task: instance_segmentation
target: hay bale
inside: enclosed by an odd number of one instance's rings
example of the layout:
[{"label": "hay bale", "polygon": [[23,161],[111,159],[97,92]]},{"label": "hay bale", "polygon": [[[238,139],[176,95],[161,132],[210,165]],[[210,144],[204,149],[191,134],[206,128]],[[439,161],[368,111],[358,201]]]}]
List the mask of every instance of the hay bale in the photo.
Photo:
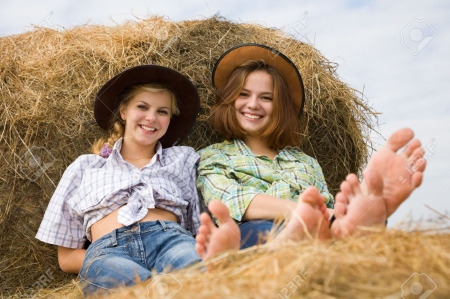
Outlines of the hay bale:
[{"label": "hay bale", "polygon": [[[353,237],[333,242],[304,242],[300,244],[286,244],[278,248],[271,248],[266,245],[251,248],[231,254],[225,254],[205,263],[210,270],[206,273],[201,269],[205,264],[200,264],[164,275],[155,275],[155,279],[139,283],[135,286],[121,289],[118,293],[109,297],[118,299],[139,298],[161,299],[170,294],[179,299],[204,298],[239,298],[243,299],[276,298],[299,298],[322,299],[347,298],[367,299],[378,298],[419,298],[407,293],[412,285],[419,283],[423,288],[422,292],[431,291],[430,298],[447,298],[450,291],[450,254],[450,236],[447,223],[447,233],[438,234],[434,231],[420,229],[410,232],[399,230],[390,230],[384,233],[376,233],[358,237]],[[69,295],[75,299],[83,298],[78,284],[73,282],[58,290],[47,290],[39,292],[35,298],[65,298]],[[90,298],[109,298],[100,296],[94,296]]]},{"label": "hay bale", "polygon": [[[216,98],[210,83],[212,64],[225,50],[236,44],[244,42],[256,42],[275,47],[293,60],[297,65],[303,77],[306,89],[305,111],[300,121],[303,129],[302,146],[305,152],[318,159],[323,168],[326,180],[333,194],[337,191],[340,183],[349,172],[359,173],[366,161],[371,147],[369,136],[376,119],[376,114],[361,97],[336,76],[336,65],[330,62],[311,46],[283,35],[280,31],[250,24],[235,24],[219,17],[213,17],[205,20],[174,23],[158,17],[111,27],[101,26],[80,26],[63,32],[41,27],[19,35],[0,38],[0,50],[2,57],[0,64],[0,142],[0,250],[2,258],[0,265],[0,295],[6,296],[46,288],[62,286],[75,276],[64,274],[58,269],[55,248],[37,241],[34,236],[50,198],[65,168],[78,156],[88,152],[94,139],[104,133],[96,126],[92,111],[95,94],[107,80],[124,69],[141,64],[157,64],[173,68],[188,76],[198,89],[201,99],[201,109],[197,123],[185,143],[198,149],[222,140],[211,128],[207,117]],[[42,284],[34,284],[41,279]]]}]

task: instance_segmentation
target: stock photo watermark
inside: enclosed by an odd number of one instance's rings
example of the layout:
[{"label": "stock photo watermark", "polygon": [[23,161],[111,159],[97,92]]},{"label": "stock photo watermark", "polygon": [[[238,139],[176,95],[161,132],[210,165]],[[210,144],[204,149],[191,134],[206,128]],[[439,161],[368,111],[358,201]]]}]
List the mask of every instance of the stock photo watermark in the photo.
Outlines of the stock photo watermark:
[{"label": "stock photo watermark", "polygon": [[415,56],[436,36],[437,32],[435,28],[425,19],[414,19],[400,32],[401,38],[401,43],[406,50],[412,55]]},{"label": "stock photo watermark", "polygon": [[298,288],[299,287],[307,280],[307,268],[305,267],[299,271],[299,274],[295,275],[291,281],[287,283],[285,287],[280,290],[281,291],[277,293],[277,298],[286,299],[293,295]]},{"label": "stock photo watermark", "polygon": [[[416,161],[421,157],[419,156],[415,157],[414,157],[413,161],[409,162],[407,166],[398,174],[396,178],[396,182],[399,186],[403,184],[410,179],[410,178],[414,173],[417,168],[421,166],[421,164],[417,165]],[[435,141],[434,137],[426,146],[422,152],[423,156],[422,158],[426,161],[435,154],[434,148],[436,147]]]},{"label": "stock photo watermark", "polygon": [[401,285],[402,295],[402,299],[423,299],[428,298],[433,291],[437,288],[437,284],[425,273],[414,273]]},{"label": "stock photo watermark", "polygon": [[175,22],[169,21],[164,21],[164,23],[169,23],[168,25],[164,24],[163,26],[159,26],[159,22],[155,24],[154,29],[152,33],[156,39],[157,39],[164,44],[162,48],[162,53],[163,53],[169,49],[180,37],[182,33],[180,28]]},{"label": "stock photo watermark", "polygon": [[24,151],[20,158],[20,162],[19,167],[21,173],[31,181],[36,181],[40,177],[53,165],[55,161],[55,157],[51,153],[51,152],[44,147],[36,146],[32,146]]},{"label": "stock photo watermark", "polygon": [[[308,22],[308,13],[306,10],[301,17],[295,22],[287,28],[284,30],[284,34],[280,36],[283,38],[298,39],[298,37],[302,32],[304,29],[308,27],[307,20]],[[283,44],[283,49],[280,50],[288,49],[289,45],[293,42],[291,39],[290,41]],[[279,53],[270,52],[269,51],[269,55],[272,59],[275,58],[278,54]]]},{"label": "stock photo watermark", "polygon": [[171,299],[175,297],[179,293],[182,288],[182,284],[171,274],[160,273],[153,278],[151,282],[147,286],[147,299]]},{"label": "stock photo watermark", "polygon": [[32,285],[32,286],[25,290],[25,291],[22,295],[26,298],[32,298],[36,292],[37,292],[49,286],[50,283],[53,279],[53,274],[54,274],[53,270],[49,269],[46,272],[38,278]]},{"label": "stock photo watermark", "polygon": [[56,27],[54,23],[53,24],[54,19],[53,14],[55,12],[51,11],[50,12],[37,26],[41,28],[47,28],[51,29],[56,30]]}]

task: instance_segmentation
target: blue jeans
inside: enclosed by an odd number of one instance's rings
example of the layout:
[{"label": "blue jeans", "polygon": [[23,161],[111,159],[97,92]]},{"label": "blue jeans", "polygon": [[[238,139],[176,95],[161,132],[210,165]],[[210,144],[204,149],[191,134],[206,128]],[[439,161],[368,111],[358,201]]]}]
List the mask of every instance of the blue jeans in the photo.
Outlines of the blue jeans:
[{"label": "blue jeans", "polygon": [[85,296],[101,290],[106,291],[119,286],[126,286],[135,285],[137,276],[141,281],[151,278],[151,268],[161,273],[165,268],[176,269],[185,267],[201,260],[195,249],[195,240],[190,232],[174,222],[158,220],[133,224],[113,231],[97,240],[89,246],[79,276],[83,292]]},{"label": "blue jeans", "polygon": [[258,244],[262,244],[262,243],[259,237],[266,235],[272,229],[273,225],[273,221],[267,220],[251,220],[253,221],[248,221],[240,223],[239,226],[241,234],[241,245],[240,249],[244,249]]}]

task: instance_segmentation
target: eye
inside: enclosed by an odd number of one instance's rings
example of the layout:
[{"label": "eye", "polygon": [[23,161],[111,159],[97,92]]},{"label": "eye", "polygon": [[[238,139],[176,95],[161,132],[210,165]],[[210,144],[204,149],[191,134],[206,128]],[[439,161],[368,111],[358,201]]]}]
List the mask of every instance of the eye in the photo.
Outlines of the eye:
[{"label": "eye", "polygon": [[272,97],[267,96],[263,96],[262,99],[270,101],[272,101]]},{"label": "eye", "polygon": [[147,106],[142,104],[141,104],[137,106],[139,109],[144,110],[148,107]]},{"label": "eye", "polygon": [[158,112],[163,115],[169,115],[169,111],[167,110],[159,110]]},{"label": "eye", "polygon": [[241,92],[239,95],[239,97],[248,97],[248,93],[244,92]]}]

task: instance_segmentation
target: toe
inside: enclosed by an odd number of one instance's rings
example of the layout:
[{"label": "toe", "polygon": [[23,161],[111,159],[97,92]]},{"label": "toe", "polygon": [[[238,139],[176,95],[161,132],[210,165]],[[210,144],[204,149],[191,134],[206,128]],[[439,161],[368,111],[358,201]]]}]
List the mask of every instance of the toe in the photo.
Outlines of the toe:
[{"label": "toe", "polygon": [[347,211],[348,199],[346,195],[342,192],[339,192],[335,197],[335,204],[334,211],[335,217],[340,217],[345,215]]},{"label": "toe", "polygon": [[411,156],[411,160],[412,158],[414,168],[413,171],[424,171],[426,166],[426,159],[423,158],[425,151],[422,147],[419,147],[415,149]]},{"label": "toe", "polygon": [[324,203],[324,199],[322,195],[319,192],[317,188],[310,186],[312,187],[308,187],[305,191],[303,191],[299,198],[299,201],[307,203],[311,205],[316,206],[320,205]]},{"label": "toe", "polygon": [[203,235],[197,235],[196,237],[196,241],[195,248],[200,257],[204,258],[203,257],[206,253],[206,243]]},{"label": "toe", "polygon": [[413,157],[420,153],[421,150],[422,152],[421,144],[419,140],[415,139],[409,143],[403,151],[402,153],[408,157],[408,158],[412,156]]},{"label": "toe", "polygon": [[348,196],[356,196],[360,194],[361,194],[361,190],[359,181],[356,175],[352,173],[352,174],[347,175],[346,180],[346,182],[350,185],[351,191],[351,195]]},{"label": "toe", "polygon": [[414,136],[414,134],[412,130],[408,128],[403,128],[393,133],[389,138],[385,146],[392,150],[396,152],[407,144]]},{"label": "toe", "polygon": [[413,170],[415,172],[423,172],[425,170],[426,166],[426,159],[422,158],[421,158],[414,161]]},{"label": "toe", "polygon": [[203,225],[199,228],[199,234],[197,235],[202,235],[202,241],[204,238],[204,243],[205,245],[208,241],[209,243],[209,238],[211,234],[210,229]]},{"label": "toe", "polygon": [[412,183],[414,187],[414,189],[420,186],[422,182],[423,178],[423,173],[421,172],[415,172],[412,176]]},{"label": "toe", "polygon": [[341,193],[345,196],[347,201],[348,201],[349,198],[354,196],[353,193],[352,185],[346,180],[341,183],[340,188]]},{"label": "toe", "polygon": [[209,203],[208,208],[215,217],[219,220],[219,224],[223,224],[231,220],[231,217],[230,217],[228,208],[221,202],[216,200],[213,200]]},{"label": "toe", "polygon": [[216,227],[210,216],[206,213],[202,213],[200,216],[200,220],[202,224],[203,227],[209,231],[206,233],[210,233],[213,232]]}]

